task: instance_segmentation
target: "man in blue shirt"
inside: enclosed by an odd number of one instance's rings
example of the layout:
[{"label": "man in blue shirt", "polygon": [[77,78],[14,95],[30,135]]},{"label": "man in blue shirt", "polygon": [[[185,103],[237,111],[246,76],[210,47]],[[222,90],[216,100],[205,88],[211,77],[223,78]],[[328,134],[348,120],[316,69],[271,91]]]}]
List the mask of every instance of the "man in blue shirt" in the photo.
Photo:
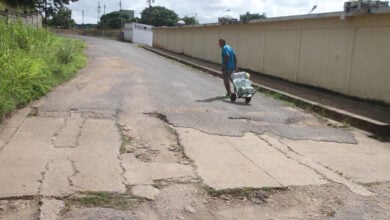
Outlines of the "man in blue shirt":
[{"label": "man in blue shirt", "polygon": [[237,58],[235,53],[232,47],[226,44],[226,41],[223,39],[219,39],[219,46],[221,47],[222,51],[222,74],[225,87],[225,88],[227,92],[226,96],[230,98],[231,92],[230,85],[229,81],[231,81],[231,74],[238,69],[237,64]]}]

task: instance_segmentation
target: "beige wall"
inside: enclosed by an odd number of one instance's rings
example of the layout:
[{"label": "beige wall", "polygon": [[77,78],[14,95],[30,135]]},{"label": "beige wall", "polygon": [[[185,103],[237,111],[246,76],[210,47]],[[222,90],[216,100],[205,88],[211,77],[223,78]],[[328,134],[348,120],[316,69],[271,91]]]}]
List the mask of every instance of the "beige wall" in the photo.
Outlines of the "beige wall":
[{"label": "beige wall", "polygon": [[340,19],[340,13],[333,13],[322,16],[293,17],[289,19],[271,19],[256,23],[232,25],[212,25],[172,28],[154,28],[154,45],[168,50],[219,63],[221,62],[220,51],[217,42],[219,38],[223,38],[237,51],[239,67],[244,68],[296,82],[324,88],[348,95],[382,101],[390,103],[390,12],[380,14],[349,17],[344,20]]}]

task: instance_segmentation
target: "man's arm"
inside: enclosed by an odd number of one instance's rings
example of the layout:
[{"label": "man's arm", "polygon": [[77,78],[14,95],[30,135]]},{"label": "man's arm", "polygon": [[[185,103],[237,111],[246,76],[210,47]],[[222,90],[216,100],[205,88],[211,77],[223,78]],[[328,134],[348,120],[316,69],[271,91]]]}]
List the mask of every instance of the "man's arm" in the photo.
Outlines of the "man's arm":
[{"label": "man's arm", "polygon": [[236,71],[238,71],[237,57],[236,53],[235,55],[234,53],[234,62]]}]

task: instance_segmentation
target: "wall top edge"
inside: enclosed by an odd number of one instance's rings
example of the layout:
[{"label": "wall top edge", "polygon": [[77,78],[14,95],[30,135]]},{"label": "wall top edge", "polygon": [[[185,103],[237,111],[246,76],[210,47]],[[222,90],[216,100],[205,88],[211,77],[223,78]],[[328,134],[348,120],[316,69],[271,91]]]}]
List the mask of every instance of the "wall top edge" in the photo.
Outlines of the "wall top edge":
[{"label": "wall top edge", "polygon": [[[289,16],[275,17],[264,19],[253,20],[249,22],[249,24],[264,23],[274,22],[285,21],[306,20],[310,20],[328,18],[340,18],[344,15],[344,11],[339,11],[337,12],[321,13],[315,14],[299,15]],[[191,28],[201,27],[220,26],[225,26],[229,24],[211,23],[207,23],[209,24],[190,25],[186,26],[162,27],[154,27],[154,29],[170,29]],[[369,15],[384,14],[390,14],[390,7],[386,7],[388,8],[380,8],[376,10],[372,13]],[[346,16],[349,17],[359,16],[362,14],[356,14],[358,15]],[[237,24],[230,24],[233,25],[239,25],[243,23],[239,23]]]}]

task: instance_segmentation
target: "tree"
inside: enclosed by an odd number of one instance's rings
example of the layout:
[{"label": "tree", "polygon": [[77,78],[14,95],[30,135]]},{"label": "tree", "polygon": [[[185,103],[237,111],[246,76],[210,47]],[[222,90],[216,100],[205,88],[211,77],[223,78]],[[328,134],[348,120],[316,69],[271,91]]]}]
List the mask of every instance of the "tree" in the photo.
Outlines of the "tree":
[{"label": "tree", "polygon": [[142,11],[141,18],[141,23],[156,26],[175,26],[178,20],[178,16],[175,12],[164,7],[158,6],[146,8]]},{"label": "tree", "polygon": [[14,7],[23,7],[32,9],[36,9],[42,12],[44,12],[45,20],[45,25],[47,21],[48,17],[53,17],[60,9],[64,8],[64,4],[65,6],[71,2],[75,2],[79,0],[4,0],[6,3]]},{"label": "tree", "polygon": [[123,23],[126,22],[131,22],[135,20],[135,19],[132,18],[127,14],[120,11],[115,11],[101,16],[99,24],[98,23],[99,28],[107,28],[114,29],[121,28]]},{"label": "tree", "polygon": [[198,20],[194,17],[185,16],[181,19],[185,22],[186,25],[194,25],[199,24]]},{"label": "tree", "polygon": [[74,27],[75,23],[75,21],[71,18],[72,12],[70,9],[63,7],[61,8],[60,8],[58,12],[56,12],[48,22],[49,25],[52,26],[58,26],[62,28],[68,29]]},{"label": "tree", "polygon": [[260,14],[256,13],[252,14],[250,12],[246,12],[246,14],[244,14],[240,15],[240,21],[244,23],[246,23],[250,21],[250,20],[259,19],[266,19],[266,15],[264,14]]},{"label": "tree", "polygon": [[29,0],[4,0],[4,2],[11,6],[16,7],[21,7],[34,8],[35,6],[35,1]]},{"label": "tree", "polygon": [[75,2],[79,0],[4,0],[6,3],[12,6],[17,7],[19,6],[33,8],[38,9],[42,11],[45,9],[45,5],[53,11],[57,11],[64,7],[64,5],[66,5],[70,3],[71,2]]}]

